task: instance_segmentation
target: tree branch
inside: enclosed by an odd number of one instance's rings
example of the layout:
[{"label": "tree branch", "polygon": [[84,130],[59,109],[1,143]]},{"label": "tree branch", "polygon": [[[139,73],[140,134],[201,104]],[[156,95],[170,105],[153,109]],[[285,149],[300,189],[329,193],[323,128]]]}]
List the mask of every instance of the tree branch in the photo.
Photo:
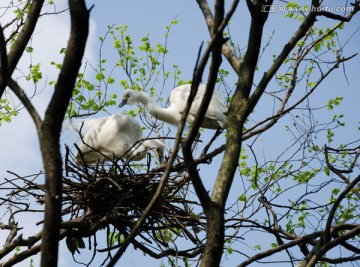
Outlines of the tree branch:
[{"label": "tree branch", "polygon": [[[38,20],[44,0],[35,0],[31,2],[30,8],[28,12],[27,18],[21,31],[13,44],[8,56],[7,73],[8,77],[12,77],[11,76],[21,57],[32,35]],[[7,84],[3,77],[0,77],[0,97],[1,99]]]},{"label": "tree branch", "polygon": [[306,267],[310,267],[315,265],[322,256],[328,251],[338,245],[342,245],[340,244],[347,240],[348,240],[357,235],[360,233],[360,225],[353,229],[348,231],[344,233],[338,237],[328,242],[322,246],[316,251],[307,264]]},{"label": "tree branch", "polygon": [[254,262],[267,257],[270,255],[273,255],[288,248],[293,247],[300,244],[313,239],[320,236],[322,232],[314,232],[314,233],[304,236],[300,237],[282,245],[277,246],[279,247],[269,249],[263,252],[257,254],[251,257],[240,264],[236,267],[244,267],[249,265]]},{"label": "tree branch", "polygon": [[[0,60],[1,64],[0,75],[0,81],[2,80],[5,85],[7,84],[8,78],[8,64],[7,51],[3,28],[2,28],[0,24]],[[1,95],[0,97],[1,99]]]},{"label": "tree branch", "polygon": [[[164,172],[157,188],[151,200],[144,210],[144,212],[122,244],[120,248],[113,257],[108,264],[107,267],[111,267],[115,265],[127,248],[129,244],[133,241],[137,234],[140,228],[143,224],[153,208],[160,197],[167,183],[173,165],[176,159],[179,149],[181,141],[183,131],[185,127],[186,122],[186,118],[189,111],[183,112],[178,128],[174,145],[172,153],[168,161]],[[192,104],[189,100],[187,106]]]},{"label": "tree branch", "polygon": [[[197,2],[200,8],[203,13],[208,29],[208,30],[212,39],[215,37],[213,36],[216,32],[216,30],[214,27],[214,18],[210,8],[206,0],[197,0]],[[238,72],[240,63],[240,60],[233,51],[228,45],[227,43],[223,43],[222,48],[222,53],[235,71],[236,72]],[[235,2],[239,2],[240,1],[235,1],[234,0],[233,5],[234,7]]]},{"label": "tree branch", "polygon": [[[329,147],[328,148],[325,144],[324,150],[325,154],[325,160],[327,165],[329,169],[330,170],[334,173],[350,186],[351,184],[350,180],[346,177],[343,175],[342,171],[339,170],[332,165],[329,161],[329,157],[328,153]],[[353,192],[357,195],[358,199],[360,199],[360,193],[356,188],[352,188]],[[359,155],[358,153],[355,155]]]},{"label": "tree branch", "polygon": [[[355,54],[350,57],[339,59],[317,80],[312,88],[298,100],[292,105],[285,109],[286,105],[285,105],[288,101],[292,88],[290,86],[289,93],[282,101],[280,108],[277,110],[276,114],[272,116],[267,118],[251,127],[247,129],[244,133],[243,140],[247,139],[253,136],[261,133],[265,131],[275,125],[280,118],[286,114],[293,110],[306,100],[318,87],[329,74],[337,68],[338,68],[340,64],[351,59],[358,54]],[[265,124],[261,128],[257,128],[263,124]],[[267,124],[264,123],[268,122]]]},{"label": "tree branch", "polygon": [[354,15],[359,11],[360,11],[359,1],[355,1],[355,3],[351,5],[353,5],[353,9],[346,17],[336,14],[326,11],[321,11],[317,12],[317,15],[326,17],[332,19],[337,20],[343,22],[349,22],[353,16]]},{"label": "tree branch", "polygon": [[24,91],[18,84],[18,83],[11,78],[10,78],[8,82],[8,85],[15,94],[23,104],[29,113],[33,120],[37,129],[38,133],[40,134],[42,121],[39,115],[29,99],[26,95]]},{"label": "tree branch", "polygon": [[328,243],[330,240],[330,233],[333,217],[334,219],[335,213],[336,211],[341,202],[346,196],[360,181],[360,175],[357,177],[347,186],[346,187],[336,199],[329,213],[328,217],[322,238],[321,242],[324,244]]},{"label": "tree branch", "polygon": [[[296,45],[300,39],[304,37],[306,33],[315,22],[316,20],[316,12],[310,12],[306,17],[295,33],[286,45],[284,46],[282,51],[268,71],[264,73],[263,77],[259,83],[258,87],[256,88],[254,92],[251,96],[249,100],[249,105],[247,110],[247,114],[250,114],[265,90],[266,87],[275,74],[288,56],[289,54]],[[318,1],[312,1],[316,4],[312,6],[312,10],[317,8],[319,5]]]}]

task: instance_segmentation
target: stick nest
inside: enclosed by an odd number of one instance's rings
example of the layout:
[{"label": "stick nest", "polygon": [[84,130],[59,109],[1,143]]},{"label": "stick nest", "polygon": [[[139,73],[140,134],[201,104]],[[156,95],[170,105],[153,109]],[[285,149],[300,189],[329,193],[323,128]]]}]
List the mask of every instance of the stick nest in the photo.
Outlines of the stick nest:
[{"label": "stick nest", "polygon": [[[70,218],[83,218],[94,227],[98,228],[111,224],[125,236],[129,233],[133,226],[140,217],[155,193],[163,173],[150,171],[151,157],[147,157],[147,165],[141,165],[123,161],[100,163],[96,165],[77,165],[72,154],[68,151],[65,162],[66,177],[63,178],[63,215],[70,215]],[[186,199],[188,194],[188,181],[183,178],[179,179],[179,172],[174,177],[170,177],[169,181],[162,194],[140,231],[144,232],[166,229],[176,229],[177,236],[182,233],[194,243],[199,241],[187,228],[197,229],[203,225],[199,217],[192,212],[194,205],[199,205],[195,202]],[[158,239],[155,231],[151,239]]]}]

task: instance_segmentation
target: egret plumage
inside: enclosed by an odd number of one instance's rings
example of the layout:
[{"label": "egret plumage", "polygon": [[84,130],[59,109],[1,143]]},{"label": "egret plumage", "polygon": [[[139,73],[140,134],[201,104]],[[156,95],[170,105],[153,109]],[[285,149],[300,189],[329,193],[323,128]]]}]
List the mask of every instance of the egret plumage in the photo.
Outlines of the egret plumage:
[{"label": "egret plumage", "polygon": [[[122,96],[122,102],[118,105],[121,107],[127,104],[130,105],[134,103],[142,103],[152,116],[159,120],[175,125],[179,125],[180,120],[190,94],[191,84],[187,84],[185,85],[179,86],[173,89],[170,96],[170,106],[167,108],[162,108],[148,95],[146,93],[134,90],[125,90]],[[227,108],[216,92],[214,91],[203,121],[200,127],[211,129],[216,129],[220,128],[225,129],[227,128],[227,118],[226,116]],[[201,84],[198,89],[187,118],[187,123],[192,125],[199,108],[205,92],[206,86]]]},{"label": "egret plumage", "polygon": [[[141,126],[136,120],[123,114],[115,114],[110,116],[102,118],[94,119],[85,122],[85,126],[88,130],[82,139],[83,143],[79,147],[80,150],[86,163],[91,164],[111,159],[117,159],[121,158],[134,161],[139,161],[143,159],[148,151],[153,151],[161,162],[163,158],[164,146],[159,140],[155,139],[141,141],[143,133]],[[82,159],[78,151],[76,155],[76,160],[78,164],[82,164]]]}]

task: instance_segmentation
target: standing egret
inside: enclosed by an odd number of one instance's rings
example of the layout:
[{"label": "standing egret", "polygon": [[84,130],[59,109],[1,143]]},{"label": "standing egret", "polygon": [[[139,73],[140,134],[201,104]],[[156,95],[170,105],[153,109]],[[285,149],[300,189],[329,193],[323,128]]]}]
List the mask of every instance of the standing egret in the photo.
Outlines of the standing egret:
[{"label": "standing egret", "polygon": [[[156,139],[141,141],[142,137],[142,129],[137,121],[123,114],[116,114],[102,118],[90,120],[85,122],[85,126],[89,129],[82,139],[83,143],[79,147],[85,162],[89,164],[93,164],[102,161],[115,158],[122,158],[135,161],[139,161],[143,159],[148,151],[153,150],[161,163],[162,161],[164,148],[162,143]],[[82,164],[82,159],[78,151],[76,157],[76,161],[78,164]]]},{"label": "standing egret", "polygon": [[[118,105],[121,107],[127,104],[139,103],[143,104],[152,116],[162,121],[175,125],[179,125],[183,110],[184,110],[191,90],[191,84],[186,84],[173,89],[170,96],[170,107],[166,108],[162,108],[149,96],[143,92],[132,90],[125,90],[122,96],[122,102]],[[200,127],[211,129],[216,129],[220,128],[225,129],[227,128],[227,118],[226,116],[227,108],[221,100],[219,96],[214,91],[203,121]],[[191,107],[187,118],[187,122],[192,125],[201,103],[203,97],[205,93],[206,85],[200,85]]]}]

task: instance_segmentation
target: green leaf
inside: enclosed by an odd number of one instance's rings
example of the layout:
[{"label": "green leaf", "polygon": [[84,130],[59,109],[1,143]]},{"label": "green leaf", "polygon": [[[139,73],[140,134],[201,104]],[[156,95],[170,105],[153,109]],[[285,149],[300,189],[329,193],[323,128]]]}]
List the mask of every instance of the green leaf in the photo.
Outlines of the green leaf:
[{"label": "green leaf", "polygon": [[75,254],[76,248],[75,241],[74,243],[73,237],[67,236],[66,240],[66,244],[68,249],[72,254],[73,255]]},{"label": "green leaf", "polygon": [[339,188],[335,188],[332,190],[332,194],[335,195],[339,194],[340,190]]},{"label": "green leaf", "polygon": [[114,84],[115,83],[115,79],[113,77],[109,77],[107,80],[108,84]]},{"label": "green leaf", "polygon": [[326,166],[324,169],[325,174],[328,176],[330,176],[330,169]]},{"label": "green leaf", "polygon": [[35,65],[31,65],[30,68],[30,73],[27,77],[27,80],[33,80],[34,83],[38,83],[42,78],[42,72],[40,70],[40,66],[41,64],[39,63]]},{"label": "green leaf", "polygon": [[96,80],[100,81],[104,80],[105,76],[104,76],[103,72],[100,72],[96,74]]},{"label": "green leaf", "polygon": [[262,246],[258,244],[259,245],[255,245],[254,248],[256,250],[261,250],[262,248]]},{"label": "green leaf", "polygon": [[25,51],[29,53],[31,53],[35,50],[31,47],[29,46],[27,47],[26,47]]},{"label": "green leaf", "polygon": [[80,250],[79,252],[78,248],[85,248],[85,246],[84,242],[81,237],[75,237],[67,236],[66,241],[66,243],[67,247],[72,254],[73,256],[77,251],[80,255]]},{"label": "green leaf", "polygon": [[85,244],[82,238],[80,237],[76,237],[75,239],[75,243],[77,248],[85,248]]}]

